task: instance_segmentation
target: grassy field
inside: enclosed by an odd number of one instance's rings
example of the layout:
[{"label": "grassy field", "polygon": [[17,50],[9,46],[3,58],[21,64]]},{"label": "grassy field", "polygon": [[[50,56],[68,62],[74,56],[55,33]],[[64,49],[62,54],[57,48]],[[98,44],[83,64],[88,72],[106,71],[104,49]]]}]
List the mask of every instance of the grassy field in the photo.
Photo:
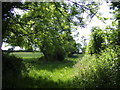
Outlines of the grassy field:
[{"label": "grassy field", "polygon": [[[62,62],[58,61],[47,61],[39,59],[42,55],[41,53],[23,52],[21,52],[11,53],[15,55],[15,56],[23,58],[23,60],[20,59],[13,56],[7,56],[3,58],[7,58],[3,60],[5,61],[6,60],[4,68],[7,67],[9,67],[3,70],[4,72],[5,70],[3,77],[3,87],[12,88],[99,88],[106,87],[104,88],[115,87],[120,87],[119,81],[120,83],[119,75],[120,75],[118,63],[119,57],[118,59],[116,58],[117,54],[114,52],[109,51],[109,48],[108,51],[106,51],[99,56],[94,54],[92,56],[88,54],[84,55],[85,54],[75,54],[71,57],[67,58],[63,61]],[[17,74],[17,72],[19,69],[20,65],[25,65],[26,69],[21,69],[26,71],[28,72],[25,72],[23,71]],[[11,63],[7,61],[9,61],[10,58]]]},{"label": "grassy field", "polygon": [[[24,79],[17,79],[16,82],[17,80],[16,86],[19,87],[28,87],[32,88],[51,87],[70,87],[71,85],[70,86],[70,81],[74,78],[75,72],[74,68],[73,68],[76,63],[80,60],[83,55],[81,54],[74,54],[73,57],[69,58],[66,58],[63,62],[57,61],[53,62],[47,61],[39,61],[41,60],[37,59],[43,55],[40,53],[24,52],[16,52],[12,54],[16,55],[17,57],[21,57],[23,58],[23,62],[24,62],[27,68],[28,71],[29,69],[28,76],[23,78]],[[23,74],[24,76],[24,73]]]},{"label": "grassy field", "polygon": [[32,59],[41,57],[43,54],[38,52],[14,52],[11,54],[17,55],[15,56],[20,57],[24,59],[31,59],[32,57]]}]

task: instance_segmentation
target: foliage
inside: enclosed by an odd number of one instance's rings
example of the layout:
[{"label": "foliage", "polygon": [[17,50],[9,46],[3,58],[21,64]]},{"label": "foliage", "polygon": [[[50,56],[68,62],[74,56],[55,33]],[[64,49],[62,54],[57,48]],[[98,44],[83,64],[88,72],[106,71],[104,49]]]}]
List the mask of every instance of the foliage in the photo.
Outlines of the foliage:
[{"label": "foliage", "polygon": [[34,59],[39,58],[43,56],[43,54],[38,52],[12,52],[14,53],[10,53],[12,54],[23,59]]},{"label": "foliage", "polygon": [[9,28],[12,26],[10,26],[12,23],[11,24],[10,19],[14,14],[12,12],[14,8],[21,8],[22,4],[21,2],[8,2],[10,3],[6,2],[2,2],[2,41],[5,41],[5,38],[8,37],[9,37],[10,33],[12,30]]},{"label": "foliage", "polygon": [[24,69],[24,66],[22,62],[22,59],[14,56],[12,55],[7,54],[3,53],[2,55],[3,65],[3,73],[7,71],[11,71],[14,72],[14,71],[19,74],[21,71],[23,67]]},{"label": "foliage", "polygon": [[[73,82],[73,83],[75,86],[76,87],[82,88],[86,87],[91,88],[101,88],[99,87],[110,88],[108,87],[114,88],[112,87],[116,88],[120,87],[120,83],[118,82],[120,82],[119,75],[120,74],[119,69],[120,65],[119,67],[119,59],[118,52],[119,54],[120,52],[119,47],[117,46],[115,47],[107,48],[104,50],[102,50],[101,55],[95,55],[95,54],[91,56],[86,54],[82,59],[80,62],[75,65],[76,71],[76,73],[77,71],[76,76]],[[118,51],[119,49],[119,52]]]},{"label": "foliage", "polygon": [[96,53],[98,53],[105,48],[106,44],[105,46],[105,35],[104,31],[97,27],[94,27],[92,30],[91,39],[88,46],[87,47],[86,52],[91,54]]},{"label": "foliage", "polygon": [[29,71],[27,71],[25,66],[22,61],[22,59],[17,57],[13,55],[5,54],[7,53],[2,53],[2,61],[3,59],[2,64],[2,73],[3,77],[2,75],[3,81],[3,88],[6,88],[8,86],[14,87],[15,82],[14,85],[12,82],[14,81],[10,78],[14,77],[15,78],[19,78],[22,74],[23,73],[27,75],[27,72]]},{"label": "foliage", "polygon": [[76,53],[80,53],[81,50],[83,54],[83,48],[81,44],[79,43],[77,43],[76,46]]},{"label": "foliage", "polygon": [[[83,58],[82,61],[77,64],[76,64],[75,68],[76,68],[78,73],[77,74],[73,82],[76,87],[86,87],[97,88],[101,87],[108,88],[110,87],[115,88],[119,88],[120,86],[120,80],[119,76],[120,72],[119,70],[120,66],[119,60],[120,62],[119,52],[120,54],[119,34],[119,21],[117,25],[116,21],[113,21],[111,26],[107,26],[105,30],[104,31],[99,28],[93,28],[92,34],[91,36],[91,40],[88,46],[87,47],[86,52],[87,52]],[[89,54],[89,53],[93,54],[91,57]],[[120,15],[116,15],[115,18],[119,16]],[[114,11],[116,12],[118,13],[118,11]]]},{"label": "foliage", "polygon": [[[117,24],[116,21],[113,21],[111,26],[107,26],[105,30],[103,30],[99,28],[96,27],[92,29],[92,32],[91,39],[88,46],[87,46],[85,55],[84,56],[81,61],[76,64],[75,66],[76,70],[75,72],[77,72],[76,75],[76,76],[73,81],[74,86],[76,87],[80,87],[85,88],[85,87],[92,88],[100,88],[102,87],[107,88],[111,87],[112,88],[119,88],[120,86],[120,80],[119,76],[120,72],[119,70],[120,66],[120,55],[119,57],[120,52],[119,35],[120,37],[119,24],[119,20]],[[118,9],[114,12],[117,12],[117,14],[115,14],[115,18],[119,16],[118,11],[119,11],[119,6],[116,2],[115,7],[118,7]],[[90,55],[88,54],[92,54],[92,56]]]},{"label": "foliage", "polygon": [[[42,61],[41,59],[33,58],[35,59],[28,59],[30,54],[25,56],[23,61],[21,59],[11,55],[3,54],[3,87],[10,87],[14,88],[19,87],[32,87],[36,88],[41,87],[71,87],[86,88],[84,87],[93,88],[97,88],[102,87],[107,88],[112,87],[116,88],[120,88],[120,77],[119,79],[120,71],[120,20],[117,24],[114,20],[112,23],[112,26],[116,26],[116,28],[112,27],[112,28],[107,26],[105,30],[103,30],[97,27],[92,28],[92,32],[91,39],[89,44],[86,48],[86,52],[83,58],[72,68],[75,63],[79,60],[77,56],[72,57],[78,59],[70,59],[68,60],[64,58],[69,55],[74,51],[76,51],[79,46],[75,41],[71,35],[71,25],[80,26],[84,27],[85,25],[82,13],[87,12],[91,19],[96,13],[98,5],[94,2],[88,3],[77,3],[70,1],[73,3],[71,4],[54,2],[50,3],[45,3],[27,2],[22,5],[17,4],[13,3],[4,3],[3,8],[7,10],[3,14],[3,26],[4,24],[3,32],[4,30],[2,39],[12,45],[17,45],[21,47],[24,47],[29,50],[33,50],[33,48],[39,48],[43,54],[46,61]],[[27,12],[22,15],[23,16],[17,15],[13,15],[11,12],[14,7],[18,7],[22,9],[25,8],[27,9]],[[114,3],[113,1],[113,8],[115,9],[114,13],[116,20],[119,20],[119,16],[120,16],[119,12],[120,8],[119,3]],[[106,20],[109,18],[103,18],[98,15],[95,15],[100,19]],[[43,56],[40,54],[36,54],[35,58],[36,57]],[[49,60],[55,61],[51,63]],[[24,55],[19,53],[19,56]],[[30,71],[28,72],[22,72],[24,71]],[[58,62],[63,60],[63,62]],[[27,67],[27,70],[24,68]],[[92,54],[92,56],[88,54]],[[30,55],[33,56],[35,55]]]},{"label": "foliage", "polygon": [[[27,53],[21,52],[15,52],[17,53],[12,53],[16,56],[18,56],[19,53],[22,59],[23,58],[24,58],[22,62],[23,62],[26,68],[29,72],[27,72],[27,76],[25,73],[21,73],[23,74],[19,77],[16,77],[10,74],[7,73],[9,72],[8,70],[6,74],[11,78],[5,78],[3,79],[5,84],[3,88],[63,88],[74,87],[71,84],[72,78],[73,80],[74,75],[73,71],[74,71],[73,67],[75,63],[79,60],[79,58],[83,56],[84,55],[79,55],[75,54],[74,57],[68,58],[62,62],[58,61],[50,62],[52,61],[46,61],[46,62],[38,60],[38,58],[37,58],[33,58],[33,56],[34,54],[34,56],[35,57],[36,56],[37,57],[39,53],[38,51],[38,53],[34,53],[26,52]],[[30,57],[29,55],[29,58],[28,55],[29,53]],[[33,55],[31,55],[30,55],[32,53]],[[27,58],[25,57],[28,57],[28,58]],[[5,74],[4,75],[5,77]]]},{"label": "foliage", "polygon": [[[56,60],[64,60],[65,57],[67,53],[67,50],[69,54],[70,49],[71,51],[70,47],[68,48],[64,48],[67,47],[70,42],[72,47],[73,47],[72,42],[73,44],[76,43],[71,41],[73,41],[73,37],[70,36],[71,32],[70,31],[70,24],[67,19],[69,16],[69,14],[65,12],[65,11],[59,3],[32,3],[28,4],[28,8],[30,10],[26,13],[20,18],[18,18],[21,24],[22,24],[22,28],[20,24],[15,24],[11,27],[11,29],[16,30],[17,33],[11,32],[11,34],[10,38],[7,39],[7,42],[12,43],[10,44],[17,45],[22,47],[31,48],[40,48],[40,49],[43,53],[46,60],[52,60],[54,57],[55,59]],[[16,38],[16,33],[19,36],[17,37]],[[33,6],[35,5],[39,7],[37,7]],[[11,19],[14,23],[14,18],[13,20]],[[62,12],[62,13],[60,12],[61,10]],[[39,13],[38,11],[39,9]],[[19,31],[19,35],[18,33]],[[32,33],[32,37],[31,35]],[[13,40],[14,38],[14,42]],[[17,19],[17,16],[16,17]]]},{"label": "foliage", "polygon": [[[97,12],[97,8],[99,5],[94,2],[90,3],[78,3],[72,2],[71,4],[65,3],[52,2],[48,3],[44,3],[28,2],[24,2],[26,3],[22,3],[22,5],[18,5],[18,7],[16,6],[17,8],[28,11],[21,16],[17,14],[15,15],[11,15],[10,18],[6,19],[9,20],[4,22],[8,24],[6,27],[8,31],[7,30],[8,33],[3,35],[3,41],[15,46],[25,47],[27,49],[35,48],[39,48],[43,53],[46,60],[53,60],[55,57],[55,60],[62,60],[72,52],[76,50],[76,48],[75,44],[76,44],[71,35],[71,25],[77,25],[84,26],[83,18],[80,13],[84,13],[86,11],[91,18],[95,15],[96,10]],[[9,5],[5,7],[12,8],[13,5],[10,3],[8,3]],[[10,12],[11,14],[10,8],[7,12],[7,13]],[[77,21],[74,21],[74,18],[77,18]],[[95,6],[97,7],[95,8],[93,8],[92,5]]]},{"label": "foliage", "polygon": [[117,28],[117,40],[115,40],[117,45],[120,45],[120,2],[112,2],[112,7],[114,10],[113,14],[114,14],[115,21],[112,23],[116,23],[114,22],[118,21]]}]

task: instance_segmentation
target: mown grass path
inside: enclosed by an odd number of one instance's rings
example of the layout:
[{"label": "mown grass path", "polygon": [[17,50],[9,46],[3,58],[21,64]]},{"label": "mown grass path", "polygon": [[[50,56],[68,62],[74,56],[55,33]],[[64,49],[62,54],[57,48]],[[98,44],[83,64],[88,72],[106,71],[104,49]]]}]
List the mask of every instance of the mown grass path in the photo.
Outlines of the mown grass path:
[{"label": "mown grass path", "polygon": [[25,78],[24,79],[22,86],[19,87],[32,87],[36,88],[41,87],[69,87],[69,83],[73,78],[75,74],[73,66],[78,62],[83,55],[81,54],[74,54],[71,58],[67,58],[63,61],[62,62],[58,61],[51,62],[49,61],[41,61],[37,58],[42,56],[42,54],[41,53],[23,52],[19,52],[17,53],[12,53],[15,54],[17,56],[21,57],[25,60],[22,62],[24,62],[26,66],[29,71],[28,76],[29,77]]}]

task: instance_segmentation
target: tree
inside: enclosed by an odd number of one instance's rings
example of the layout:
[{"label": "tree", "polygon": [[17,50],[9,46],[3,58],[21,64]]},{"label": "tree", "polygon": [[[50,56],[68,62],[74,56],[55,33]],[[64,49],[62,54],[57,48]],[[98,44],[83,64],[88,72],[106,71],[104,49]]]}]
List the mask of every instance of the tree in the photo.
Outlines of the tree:
[{"label": "tree", "polygon": [[22,4],[21,2],[15,3],[17,2],[8,2],[10,3],[6,2],[2,2],[2,39],[4,42],[4,38],[7,36],[9,36],[9,32],[11,32],[11,30],[9,28],[11,23],[9,23],[10,19],[13,15],[12,11],[13,11],[14,8],[20,8]]},{"label": "tree", "polygon": [[99,53],[101,50],[105,49],[105,37],[104,39],[105,36],[104,31],[97,27],[93,27],[92,30],[91,39],[89,43],[87,48],[87,52],[91,54],[95,53]]},{"label": "tree", "polygon": [[83,49],[81,44],[79,43],[76,44],[77,51],[75,52],[80,53],[81,50],[83,54]]},{"label": "tree", "polygon": [[118,37],[116,43],[117,41],[117,45],[120,45],[120,2],[112,2],[112,7],[114,10],[116,6],[117,9],[115,10],[115,14],[114,12],[117,22],[118,20],[118,26],[117,33],[118,31],[117,36]]},{"label": "tree", "polygon": [[[34,48],[34,46],[38,47],[43,53],[46,59],[52,60],[54,58],[58,60],[63,60],[66,55],[67,51],[71,50],[65,49],[65,46],[68,46],[69,42],[68,41],[72,40],[73,37],[71,37],[70,24],[68,21],[69,14],[66,13],[61,7],[59,3],[31,3],[31,5],[35,5],[39,7],[35,8],[37,7],[32,7],[29,5],[28,4],[28,8],[30,8],[30,10],[29,12],[24,14],[23,16],[18,18],[20,22],[18,22],[22,24],[22,28],[20,24],[13,24],[13,26],[11,26],[11,29],[18,31],[16,32],[11,32],[11,37],[6,40],[12,44],[15,44],[21,46],[21,47],[25,46],[26,48],[30,47],[30,46]],[[63,11],[62,14],[59,10]],[[14,20],[17,18],[16,16]],[[38,9],[39,11],[39,12],[37,11]],[[14,40],[14,41],[12,40],[13,38]],[[12,18],[11,21],[13,20]],[[18,36],[20,37],[15,37]],[[72,48],[72,43],[71,46]]]},{"label": "tree", "polygon": [[[23,7],[26,7],[28,11],[23,15],[22,16],[18,15],[13,15],[9,18],[8,18],[10,25],[9,23],[5,21],[8,24],[8,29],[9,34],[5,35],[4,33],[3,38],[4,40],[12,45],[16,45],[22,47],[28,48],[30,47],[34,48],[38,48],[43,52],[45,60],[64,60],[65,57],[71,52],[75,49],[75,41],[74,41],[72,36],[71,35],[71,25],[84,25],[82,21],[83,18],[79,15],[82,13],[83,13],[88,10],[89,11],[90,9],[90,16],[92,15],[92,18],[94,14],[95,15],[94,11],[97,9],[93,9],[93,11],[91,11],[92,10],[92,6],[90,5],[97,5],[94,3],[87,4],[87,7],[74,2],[72,3],[74,4],[70,5],[63,3],[58,3],[53,2],[49,3],[39,3],[35,2],[27,3],[28,2],[24,3]],[[74,17],[75,17],[79,20],[78,21],[74,21]],[[76,8],[79,7],[79,9]]]}]

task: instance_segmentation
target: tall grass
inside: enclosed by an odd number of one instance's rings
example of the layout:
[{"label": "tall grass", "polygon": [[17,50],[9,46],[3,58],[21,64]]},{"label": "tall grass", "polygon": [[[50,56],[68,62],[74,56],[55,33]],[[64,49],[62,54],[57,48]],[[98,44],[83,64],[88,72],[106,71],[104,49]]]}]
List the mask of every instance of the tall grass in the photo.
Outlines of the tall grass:
[{"label": "tall grass", "polygon": [[[13,77],[12,74],[8,74],[10,75],[6,78],[4,76],[4,83],[7,82],[7,87],[22,88],[64,88],[111,88],[120,88],[120,76],[119,78],[120,72],[120,52],[119,47],[109,47],[102,51],[101,52],[98,56],[98,54],[93,54],[92,56],[88,54],[82,55],[74,55],[74,56],[70,58],[66,58],[63,62],[57,61],[52,62],[48,61],[43,61],[37,58],[32,58],[31,59],[32,55],[28,57],[28,55],[28,54],[22,56],[22,52],[21,55],[21,56],[23,59],[22,63],[23,62],[28,72],[27,73],[27,74],[23,72],[21,73],[22,75],[18,77]],[[17,54],[13,54],[16,55],[17,57]],[[9,82],[7,81],[8,79],[9,81]],[[27,55],[27,58],[24,57],[26,57]],[[81,58],[82,56],[82,60]]]},{"label": "tall grass", "polygon": [[17,57],[13,55],[5,54],[7,53],[2,53],[2,87],[5,88],[14,88],[16,85],[16,81],[18,80],[15,80],[22,76],[22,73],[26,74],[27,73],[27,69],[25,67],[24,62],[23,64],[22,59]]},{"label": "tall grass", "polygon": [[68,58],[65,60],[61,62],[59,61],[50,62],[52,61],[46,61],[46,62],[38,60],[37,62],[37,59],[34,63],[32,62],[33,63],[29,62],[29,63],[27,62],[28,65],[27,66],[30,71],[28,74],[30,79],[31,78],[35,80],[33,81],[35,82],[28,82],[28,86],[29,85],[32,83],[32,86],[30,87],[35,88],[42,88],[49,87],[47,88],[60,87],[58,88],[64,87],[62,88],[69,87],[73,86],[72,87],[74,86],[70,85],[72,80],[74,76],[74,72],[73,74],[74,71],[73,66],[78,62],[79,58],[83,56],[81,55],[80,54],[78,58],[77,56],[79,55],[75,55],[74,54],[73,58]]},{"label": "tall grass", "polygon": [[[38,55],[34,53],[20,53],[20,52],[18,53],[12,53],[17,56],[16,58],[14,55],[14,58],[15,61],[19,61],[17,57],[20,57],[23,59],[22,62],[25,65],[26,69],[27,72],[21,72],[21,75],[17,75],[15,71],[10,72],[10,75],[9,72],[10,68],[4,72],[7,74],[4,73],[3,78],[4,86],[2,87],[7,88],[53,88],[60,87],[58,88],[64,87],[62,88],[69,87],[74,87],[71,84],[71,82],[74,76],[74,71],[73,67],[78,61],[81,56],[82,58],[82,55],[74,55],[73,57],[69,58],[67,58],[63,61],[62,62],[58,61],[51,62],[49,61],[43,61],[37,58],[35,58]],[[13,63],[12,67],[16,67],[16,64]],[[7,58],[10,59],[12,62],[13,58]],[[16,76],[15,78],[13,75],[14,73]],[[32,57],[32,56],[35,56],[33,58]],[[27,55],[29,54],[30,56]],[[30,54],[34,54],[32,55]],[[11,54],[10,56],[12,56]],[[8,57],[7,55],[6,57]],[[40,57],[40,54],[39,55]]]},{"label": "tall grass", "polygon": [[116,88],[120,87],[120,76],[119,78],[120,72],[120,56],[119,58],[118,53],[120,53],[120,52],[119,48],[115,48],[111,47],[113,48],[108,48],[103,51],[102,51],[100,55],[95,54],[91,56],[92,55],[88,55],[86,54],[82,59],[82,60],[77,63],[74,68],[75,68],[76,75],[73,81],[73,85],[76,87],[78,87],[85,88],[83,87],[94,88],[101,87],[101,88],[105,87],[106,88],[111,88],[109,87],[114,88],[112,87]]}]

